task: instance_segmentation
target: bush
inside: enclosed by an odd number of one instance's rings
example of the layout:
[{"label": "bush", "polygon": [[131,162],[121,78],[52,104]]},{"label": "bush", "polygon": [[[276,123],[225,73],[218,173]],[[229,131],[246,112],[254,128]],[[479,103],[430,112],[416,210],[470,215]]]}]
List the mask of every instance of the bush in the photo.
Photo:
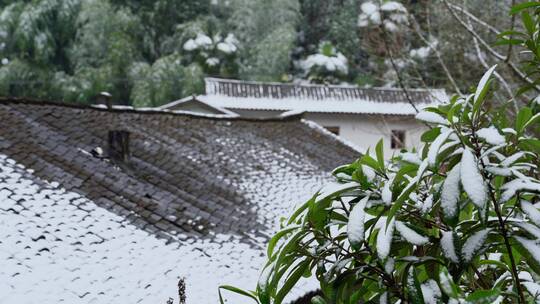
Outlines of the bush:
[{"label": "bush", "polygon": [[[375,156],[365,155],[353,163],[334,169],[335,181],[316,194],[283,223],[283,227],[270,241],[268,247],[268,261],[254,292],[243,292],[259,303],[281,303],[289,291],[303,277],[316,276],[323,294],[312,299],[312,303],[529,303],[540,299],[540,233],[540,212],[534,204],[538,202],[540,190],[540,140],[528,135],[529,128],[540,123],[540,115],[527,106],[521,109],[515,120],[509,122],[503,109],[488,112],[486,104],[494,67],[483,76],[474,94],[452,98],[449,104],[427,109],[416,117],[433,127],[423,134],[424,148],[417,152],[404,152],[386,161],[380,141],[375,150]],[[240,291],[226,286],[231,291]]]}]

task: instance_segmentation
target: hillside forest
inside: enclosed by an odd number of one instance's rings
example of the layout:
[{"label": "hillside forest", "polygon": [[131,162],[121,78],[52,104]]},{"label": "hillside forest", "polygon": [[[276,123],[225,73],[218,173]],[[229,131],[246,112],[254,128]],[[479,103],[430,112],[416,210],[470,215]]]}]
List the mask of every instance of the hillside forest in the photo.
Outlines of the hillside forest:
[{"label": "hillside forest", "polygon": [[500,31],[518,26],[508,11],[516,1],[452,0],[363,1],[353,0],[143,0],[48,0],[16,1],[2,0],[0,4],[0,96],[14,96],[92,104],[100,91],[111,92],[115,103],[142,107],[155,106],[203,91],[205,76],[222,77],[258,81],[337,84],[345,83],[368,87],[376,86],[409,88],[430,87],[445,88],[449,93],[470,91],[468,85],[480,77],[485,69],[495,63],[503,62],[498,70],[499,77],[508,79],[496,94],[501,101],[515,98],[510,92],[525,81],[512,67],[519,62],[519,53],[507,44],[499,45]]}]

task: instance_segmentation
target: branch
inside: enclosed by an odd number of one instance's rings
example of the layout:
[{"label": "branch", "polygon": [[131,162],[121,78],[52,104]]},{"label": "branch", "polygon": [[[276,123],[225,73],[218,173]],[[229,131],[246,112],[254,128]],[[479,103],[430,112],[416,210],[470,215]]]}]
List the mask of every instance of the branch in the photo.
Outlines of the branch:
[{"label": "branch", "polygon": [[[519,112],[519,109],[514,95],[512,90],[509,85],[499,73],[495,71],[494,74],[495,76],[501,83],[510,97],[514,106],[515,113]],[[485,69],[489,69],[489,66],[486,61],[482,54],[478,41],[475,36],[474,38],[473,36],[473,42],[476,50],[477,56],[480,62],[484,67]],[[469,23],[470,25],[470,20]]]},{"label": "branch", "polygon": [[420,27],[415,17],[411,14],[409,14],[410,19],[412,20],[413,28],[416,33],[419,37],[435,54],[439,62],[451,83],[454,88],[459,95],[463,95],[459,88],[457,84],[451,74],[449,70],[444,62],[440,53],[421,33]]},{"label": "branch", "polygon": [[497,35],[500,34],[500,31],[494,27],[482,20],[463,8],[457,5],[451,3],[447,3],[447,5],[448,5],[454,9],[459,11],[464,14],[472,20],[481,25],[485,27],[490,31]]},{"label": "branch", "polygon": [[404,85],[403,80],[395,63],[393,55],[389,45],[388,39],[388,35],[386,31],[382,25],[380,27],[385,45],[385,47],[389,56],[390,61],[393,68],[396,73],[398,80],[398,84],[405,94],[407,100],[411,106],[412,106],[416,113],[420,113],[409,94],[408,91]]},{"label": "branch", "polygon": [[526,76],[515,64],[510,61],[506,61],[506,57],[499,53],[495,50],[476,33],[473,28],[469,27],[464,21],[459,18],[449,2],[446,0],[442,0],[445,5],[455,20],[470,33],[473,37],[477,39],[478,41],[492,56],[508,65],[514,74],[523,81],[533,86],[536,91],[540,92],[540,87],[535,84],[533,80]]},{"label": "branch", "polygon": [[[506,57],[506,61],[504,62],[509,62],[511,58],[512,54],[513,43],[509,43]],[[509,30],[513,31],[515,26],[515,18],[516,14],[512,14],[511,21],[511,29]],[[515,0],[512,0],[512,7],[516,6],[515,5]]]},{"label": "branch", "polygon": [[[518,294],[518,302],[523,304],[527,303],[524,296],[523,287],[520,281],[514,256],[512,251],[512,247],[509,240],[508,233],[505,223],[502,217],[500,206],[496,199],[495,192],[490,182],[487,182],[488,191],[496,214],[501,232],[510,261],[511,271],[512,276],[517,288]],[[482,167],[481,173],[484,180],[488,180],[488,178],[485,174],[486,164],[485,166],[484,160],[480,157],[481,153],[481,149],[478,143],[478,139],[475,128],[474,124],[471,129],[472,133],[471,134],[472,138],[471,142],[473,143],[476,156],[479,158],[480,164]]]}]

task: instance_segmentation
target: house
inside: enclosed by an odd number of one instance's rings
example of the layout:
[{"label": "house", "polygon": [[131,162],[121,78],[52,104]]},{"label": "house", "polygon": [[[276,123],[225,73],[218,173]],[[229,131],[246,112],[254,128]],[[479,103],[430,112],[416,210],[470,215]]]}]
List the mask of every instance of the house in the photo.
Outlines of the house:
[{"label": "house", "polygon": [[[185,276],[188,303],[218,303],[217,286],[227,284],[253,289],[265,257],[266,241],[276,230],[279,219],[321,187],[328,180],[331,169],[358,157],[358,152],[332,136],[294,116],[262,120],[205,114],[201,115],[120,107],[111,108],[15,99],[0,99],[0,273],[0,303],[166,303],[169,297],[175,298],[178,279]],[[291,292],[290,301],[317,287],[307,280],[302,287]]]},{"label": "house", "polygon": [[[448,100],[444,90],[430,89],[410,89],[405,93],[401,89],[383,88],[373,88],[365,89],[354,86],[338,85],[318,85],[252,82],[226,79],[205,78],[205,94],[188,99],[200,104],[232,111],[243,117],[276,117],[293,113],[304,113],[304,118],[316,122],[330,131],[364,150],[375,145],[383,137],[385,145],[385,154],[390,155],[404,148],[418,148],[420,144],[420,136],[426,130],[425,126],[413,118],[417,111],[428,106],[435,106]],[[161,109],[183,109],[180,102],[172,102],[161,107]],[[406,93],[412,99],[414,107],[408,101]]]}]

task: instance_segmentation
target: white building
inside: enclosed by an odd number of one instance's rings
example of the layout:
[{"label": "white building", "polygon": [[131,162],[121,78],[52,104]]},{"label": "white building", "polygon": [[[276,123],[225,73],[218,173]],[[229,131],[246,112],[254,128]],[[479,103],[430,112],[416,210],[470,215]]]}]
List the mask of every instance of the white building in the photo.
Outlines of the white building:
[{"label": "white building", "polygon": [[413,118],[417,111],[428,106],[433,106],[448,100],[443,89],[411,89],[407,91],[416,108],[412,106],[402,89],[390,88],[361,88],[354,86],[309,85],[303,84],[265,83],[213,78],[205,78],[205,94],[186,98],[164,105],[161,109],[184,110],[216,114],[229,114],[233,112],[243,117],[268,118],[303,113],[304,118],[317,123],[363,150],[375,146],[380,139],[384,138],[385,154],[388,156],[404,147],[408,148],[419,147],[421,135],[427,127]]}]

